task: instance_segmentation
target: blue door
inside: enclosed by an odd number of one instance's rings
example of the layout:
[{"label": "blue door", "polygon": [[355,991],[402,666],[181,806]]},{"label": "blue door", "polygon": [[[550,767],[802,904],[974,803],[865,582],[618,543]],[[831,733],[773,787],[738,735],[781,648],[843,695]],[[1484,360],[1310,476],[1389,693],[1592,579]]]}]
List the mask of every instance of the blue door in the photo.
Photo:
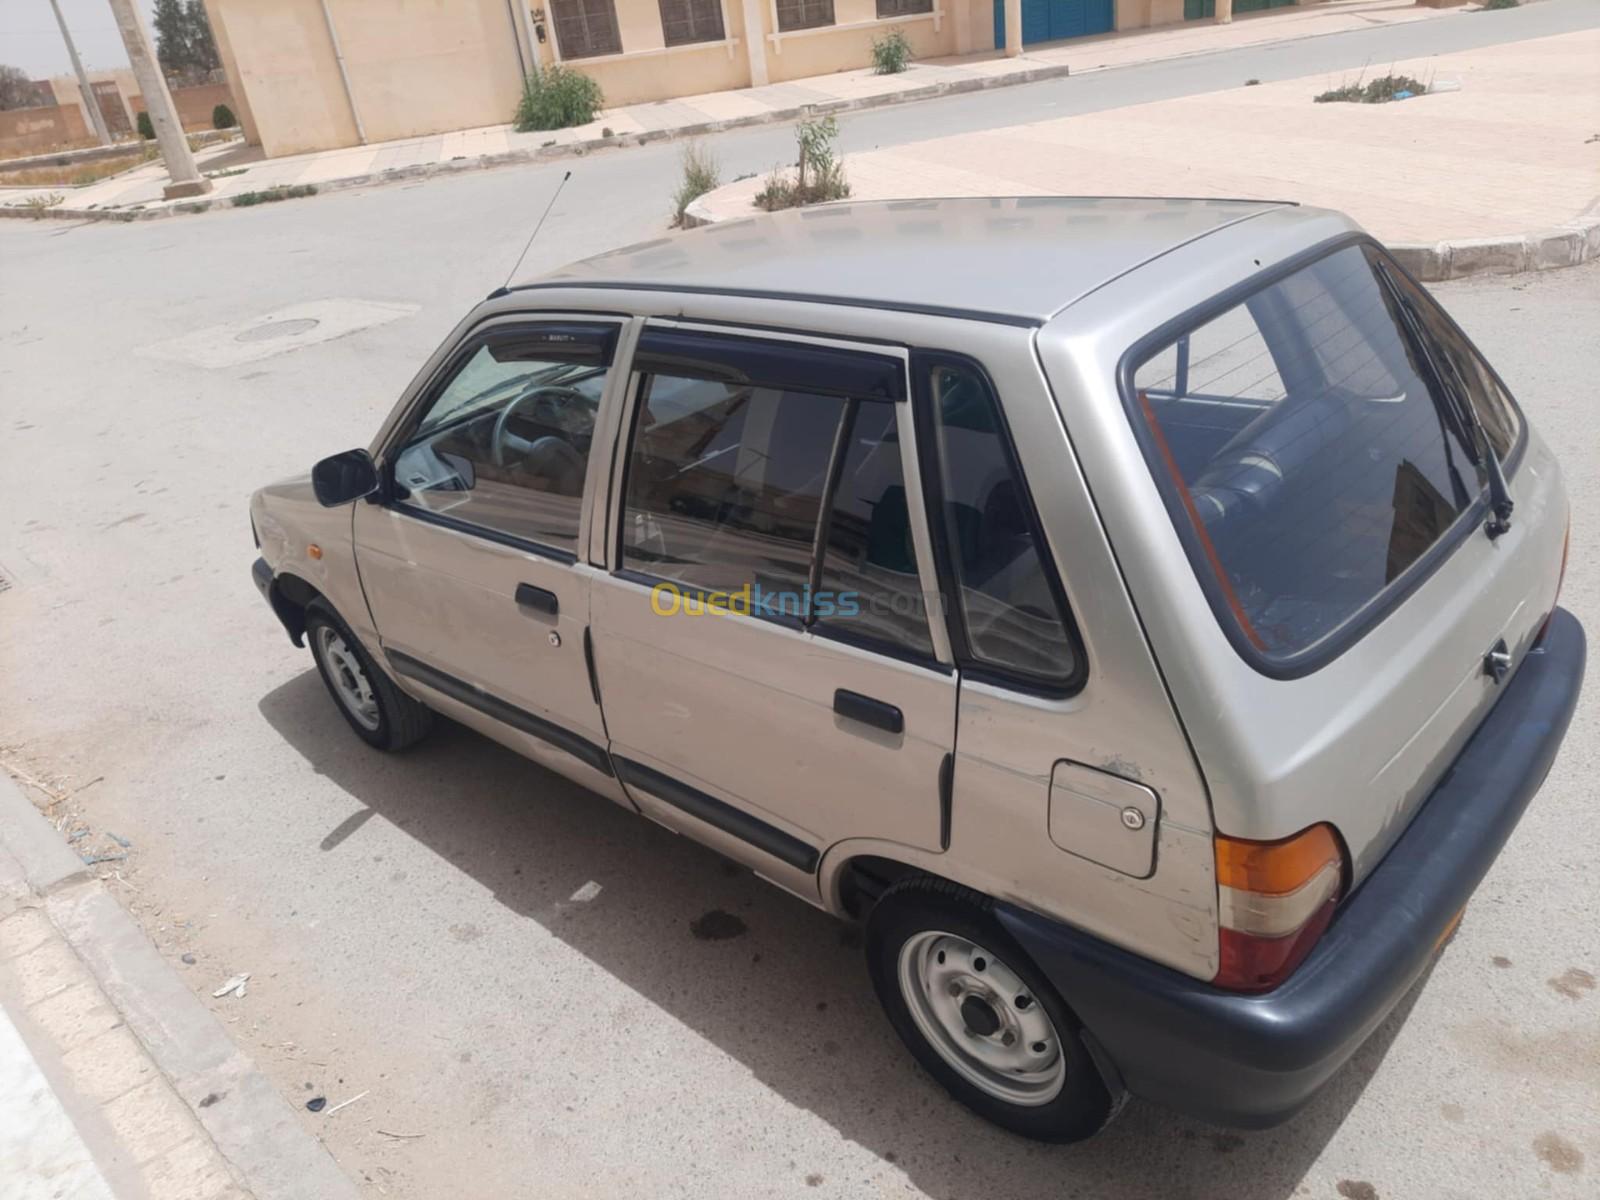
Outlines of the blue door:
[{"label": "blue door", "polygon": [[[1024,45],[1113,31],[1114,23],[1113,0],[1022,0],[1022,41]],[[1004,0],[994,0],[995,46],[1001,48],[1005,46]]]}]

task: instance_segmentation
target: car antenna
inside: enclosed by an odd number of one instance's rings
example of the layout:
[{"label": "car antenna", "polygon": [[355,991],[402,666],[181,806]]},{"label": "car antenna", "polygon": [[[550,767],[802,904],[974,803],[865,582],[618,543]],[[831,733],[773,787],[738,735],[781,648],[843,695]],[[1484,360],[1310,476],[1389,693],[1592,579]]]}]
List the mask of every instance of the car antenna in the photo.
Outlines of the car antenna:
[{"label": "car antenna", "polygon": [[560,194],[572,174],[569,169],[563,175],[539,220],[536,224],[515,264],[503,284],[487,298],[492,299],[507,293],[511,281],[516,274]]}]

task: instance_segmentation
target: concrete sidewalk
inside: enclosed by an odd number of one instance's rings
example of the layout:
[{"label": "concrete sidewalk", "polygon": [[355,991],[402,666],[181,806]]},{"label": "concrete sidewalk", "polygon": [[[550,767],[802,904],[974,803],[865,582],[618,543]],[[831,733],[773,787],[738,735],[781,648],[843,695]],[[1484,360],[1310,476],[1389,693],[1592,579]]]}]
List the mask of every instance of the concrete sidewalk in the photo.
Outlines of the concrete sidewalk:
[{"label": "concrete sidewalk", "polygon": [[0,772],[0,1192],[9,1200],[355,1200],[358,1191],[187,987],[77,854],[6,775]]},{"label": "concrete sidewalk", "polygon": [[[1460,88],[1387,104],[1313,103],[1313,96],[1356,76],[1305,78],[953,136],[847,156],[844,163],[855,200],[988,195],[1175,195],[1285,199],[1343,210],[1391,246],[1407,246],[1407,266],[1429,281],[1472,273],[1572,265],[1600,253],[1600,213],[1594,209],[1600,182],[1600,142],[1595,135],[1600,31],[1594,30],[1393,64],[1367,74],[1394,72]],[[691,217],[708,223],[748,215],[763,179],[733,182],[699,199],[690,209]]]},{"label": "concrete sidewalk", "polygon": [[266,160],[256,150],[237,146],[197,155],[201,170],[214,177],[214,193],[197,201],[163,201],[161,193],[167,175],[158,163],[82,188],[0,189],[0,209],[20,210],[5,215],[41,215],[33,204],[77,215],[153,215],[204,210],[246,192],[308,186],[323,190],[359,187],[441,173],[506,165],[797,118],[807,112],[843,112],[1093,71],[1382,26],[1460,17],[1468,10],[1425,8],[1403,0],[1331,0],[1299,9],[1262,12],[1222,25],[1200,22],[1032,46],[1013,59],[996,52],[914,62],[906,72],[880,76],[865,68],[783,83],[608,109],[587,125],[557,131],[517,133],[505,125]]}]

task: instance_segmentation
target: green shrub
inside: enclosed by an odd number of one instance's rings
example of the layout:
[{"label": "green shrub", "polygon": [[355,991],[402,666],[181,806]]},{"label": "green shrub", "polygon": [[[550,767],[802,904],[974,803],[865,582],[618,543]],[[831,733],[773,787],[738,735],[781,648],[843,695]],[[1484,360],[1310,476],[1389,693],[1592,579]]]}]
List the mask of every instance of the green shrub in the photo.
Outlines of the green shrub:
[{"label": "green shrub", "polygon": [[1480,11],[1497,10],[1520,7],[1520,0],[1484,0],[1480,7]]},{"label": "green shrub", "polygon": [[681,226],[684,222],[685,210],[692,201],[716,188],[720,183],[720,171],[714,156],[699,141],[690,141],[684,146],[681,157],[682,167],[682,178],[673,198],[675,212],[674,224]]},{"label": "green shrub", "polygon": [[307,197],[317,194],[317,187],[308,184],[277,187],[264,190],[243,192],[232,198],[231,203],[233,207],[247,207],[295,198]]},{"label": "green shrub", "polygon": [[875,74],[891,74],[905,71],[912,54],[910,45],[903,32],[897,27],[881,38],[874,38],[871,45],[871,52]]},{"label": "green shrub", "polygon": [[514,118],[514,127],[517,132],[551,130],[587,124],[595,119],[603,104],[603,94],[597,82],[587,75],[561,64],[545,67],[538,75],[528,78]]},{"label": "green shrub", "polygon": [[219,104],[214,107],[212,116],[213,128],[217,130],[224,130],[233,128],[239,124],[229,105]]},{"label": "green shrub", "polygon": [[1398,92],[1408,92],[1416,96],[1425,95],[1429,89],[1427,84],[1413,77],[1390,74],[1372,79],[1364,84],[1359,80],[1314,96],[1314,102],[1321,103],[1333,102],[1380,103],[1392,101]]},{"label": "green shrub", "polygon": [[137,114],[136,123],[137,132],[143,140],[155,140],[156,134],[148,111],[141,111]]},{"label": "green shrub", "polygon": [[835,118],[829,116],[819,120],[803,120],[796,125],[796,134],[799,153],[795,175],[791,179],[783,169],[774,169],[752,202],[759,208],[770,211],[847,198],[851,194],[842,164],[835,156],[833,146],[838,130]]}]

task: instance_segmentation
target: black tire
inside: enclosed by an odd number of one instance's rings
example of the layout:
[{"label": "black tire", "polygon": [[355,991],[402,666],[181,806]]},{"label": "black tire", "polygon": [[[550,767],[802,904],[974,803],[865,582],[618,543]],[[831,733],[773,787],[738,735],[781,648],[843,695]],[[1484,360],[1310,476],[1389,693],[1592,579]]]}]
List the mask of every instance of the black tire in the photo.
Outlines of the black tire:
[{"label": "black tire", "polygon": [[[360,641],[329,606],[317,599],[308,606],[306,612],[306,633],[317,668],[335,706],[359,738],[375,748],[390,752],[402,750],[418,742],[432,730],[433,714],[429,708],[401,692],[385,672],[376,665]],[[333,674],[339,667],[324,658],[324,628],[336,635],[359,662],[377,707],[376,724],[369,726],[358,720],[343,700]]]},{"label": "black tire", "polygon": [[[987,897],[947,881],[917,876],[888,889],[867,918],[866,953],[874,987],[891,1024],[922,1067],[969,1109],[1000,1127],[1027,1138],[1054,1143],[1077,1142],[1093,1136],[1115,1116],[1127,1096],[1119,1089],[1112,1093],[1083,1040],[1081,1026],[1056,991],[994,917]],[[920,1030],[903,993],[899,967],[902,949],[913,938],[930,930],[957,936],[986,949],[1025,984],[1030,999],[1040,1004],[1054,1028],[1066,1069],[1060,1092],[1042,1104],[1017,1104],[983,1090],[954,1068]]]}]

